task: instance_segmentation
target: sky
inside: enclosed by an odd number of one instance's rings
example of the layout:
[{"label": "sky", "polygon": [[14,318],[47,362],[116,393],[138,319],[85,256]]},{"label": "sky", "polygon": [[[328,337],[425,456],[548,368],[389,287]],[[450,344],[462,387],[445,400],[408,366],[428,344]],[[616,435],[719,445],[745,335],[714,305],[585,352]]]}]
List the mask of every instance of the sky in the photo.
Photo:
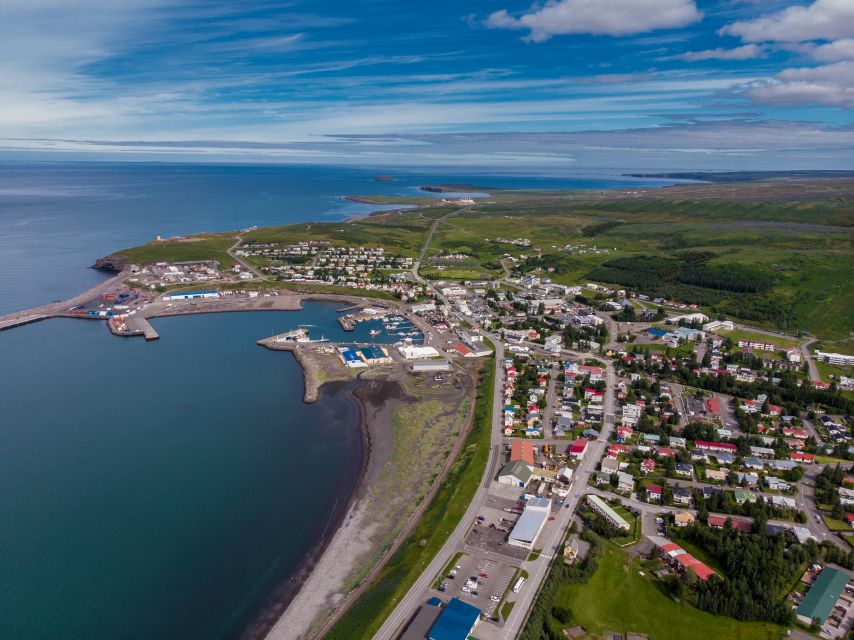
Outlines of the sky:
[{"label": "sky", "polygon": [[781,1],[777,0],[488,0],[315,0],[222,2],[205,0],[0,0],[0,159],[208,160],[212,161],[521,167],[540,167],[560,171],[624,168],[643,170],[854,168],[854,0]]}]

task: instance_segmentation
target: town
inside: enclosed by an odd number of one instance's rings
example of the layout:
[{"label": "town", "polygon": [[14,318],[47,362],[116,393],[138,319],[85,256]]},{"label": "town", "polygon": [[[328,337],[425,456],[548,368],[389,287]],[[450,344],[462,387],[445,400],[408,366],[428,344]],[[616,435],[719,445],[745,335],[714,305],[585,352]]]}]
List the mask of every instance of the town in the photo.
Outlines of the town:
[{"label": "town", "polygon": [[[537,629],[560,627],[568,637],[622,637],[603,616],[597,629],[553,603],[583,589],[610,566],[632,567],[632,580],[657,588],[664,604],[783,627],[802,637],[846,638],[854,619],[854,451],[851,355],[809,347],[814,340],[708,316],[698,306],[600,282],[554,283],[544,271],[505,253],[505,277],[482,279],[424,279],[419,260],[372,247],[308,241],[291,244],[238,242],[228,269],[216,261],[165,261],[130,265],[110,287],[53,314],[105,321],[116,336],[158,337],[148,318],[209,310],[298,309],[298,296],[282,285],[332,287],[352,303],[338,318],[344,331],[361,331],[359,342],[335,344],[302,328],[258,341],[266,347],[327,355],[345,371],[393,366],[440,383],[464,361],[494,368],[488,458],[483,480],[456,527],[374,636],[391,640],[539,637]],[[731,550],[745,548],[764,555],[772,569],[765,578],[752,575],[752,559]],[[466,260],[467,254],[444,253],[441,261]],[[24,313],[6,321],[10,325],[33,320]],[[726,583],[738,583],[737,606]],[[500,240],[528,250],[527,242]]]}]

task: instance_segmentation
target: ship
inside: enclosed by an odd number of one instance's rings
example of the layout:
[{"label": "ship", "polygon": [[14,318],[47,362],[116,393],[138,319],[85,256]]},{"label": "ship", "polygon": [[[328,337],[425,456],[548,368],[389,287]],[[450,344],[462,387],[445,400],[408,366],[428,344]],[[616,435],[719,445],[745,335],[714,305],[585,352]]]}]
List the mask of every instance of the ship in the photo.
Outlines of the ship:
[{"label": "ship", "polygon": [[298,343],[302,344],[309,343],[316,343],[329,342],[323,335],[320,339],[311,339],[309,329],[303,326],[296,329],[277,335],[273,337],[273,342],[280,343]]}]

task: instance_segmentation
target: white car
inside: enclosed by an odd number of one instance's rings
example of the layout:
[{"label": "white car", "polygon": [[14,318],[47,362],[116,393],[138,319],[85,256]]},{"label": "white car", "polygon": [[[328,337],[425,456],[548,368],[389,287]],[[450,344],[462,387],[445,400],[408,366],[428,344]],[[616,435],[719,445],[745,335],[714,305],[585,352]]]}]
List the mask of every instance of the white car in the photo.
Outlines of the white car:
[{"label": "white car", "polygon": [[500,601],[500,597],[498,595],[494,594],[491,597],[490,595],[490,600],[494,602],[498,602]]},{"label": "white car", "polygon": [[465,593],[471,593],[471,589],[469,587],[465,586],[463,586],[461,590]]}]

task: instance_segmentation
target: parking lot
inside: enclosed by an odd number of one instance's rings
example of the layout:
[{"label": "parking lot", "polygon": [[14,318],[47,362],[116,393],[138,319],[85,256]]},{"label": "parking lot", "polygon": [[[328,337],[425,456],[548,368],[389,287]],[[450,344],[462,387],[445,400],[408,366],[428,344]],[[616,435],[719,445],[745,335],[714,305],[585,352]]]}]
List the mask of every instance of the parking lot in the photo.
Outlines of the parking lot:
[{"label": "parking lot", "polygon": [[486,617],[497,617],[497,606],[515,573],[518,566],[504,558],[496,557],[486,553],[464,554],[444,577],[439,591],[444,599],[456,597],[477,606]]}]

